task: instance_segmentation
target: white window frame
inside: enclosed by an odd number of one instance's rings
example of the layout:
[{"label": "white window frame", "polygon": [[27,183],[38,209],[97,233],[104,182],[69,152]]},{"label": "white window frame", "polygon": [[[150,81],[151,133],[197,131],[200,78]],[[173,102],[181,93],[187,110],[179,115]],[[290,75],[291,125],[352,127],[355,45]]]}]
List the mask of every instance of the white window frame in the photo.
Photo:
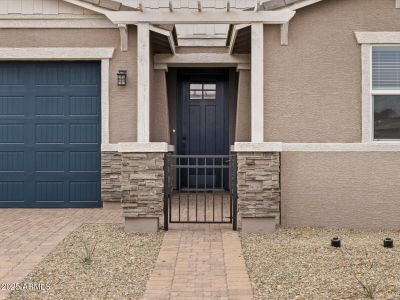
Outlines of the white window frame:
[{"label": "white window frame", "polygon": [[373,90],[372,85],[372,50],[374,46],[400,46],[400,32],[355,32],[356,39],[361,46],[362,76],[362,143],[391,143],[400,144],[400,139],[380,140],[376,140],[374,137],[374,96],[379,95],[400,95],[400,90]]},{"label": "white window frame", "polygon": [[400,46],[400,44],[364,44],[362,46],[363,68],[363,98],[362,121],[363,125],[362,136],[362,142],[375,143],[400,142],[400,139],[375,139],[374,132],[375,131],[374,124],[374,96],[392,95],[400,96],[400,89],[396,90],[374,90],[373,88],[372,67],[373,59],[372,55],[374,47],[391,47]]}]

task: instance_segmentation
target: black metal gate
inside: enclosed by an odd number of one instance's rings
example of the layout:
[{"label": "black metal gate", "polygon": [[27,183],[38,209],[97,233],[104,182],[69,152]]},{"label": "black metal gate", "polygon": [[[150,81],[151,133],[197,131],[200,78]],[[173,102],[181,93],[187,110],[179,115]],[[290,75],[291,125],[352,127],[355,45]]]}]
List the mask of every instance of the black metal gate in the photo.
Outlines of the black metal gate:
[{"label": "black metal gate", "polygon": [[236,186],[237,162],[235,155],[177,155],[167,154],[165,160],[164,208],[164,228],[168,230],[168,223],[232,223],[233,229],[236,230],[237,224],[237,190]]}]

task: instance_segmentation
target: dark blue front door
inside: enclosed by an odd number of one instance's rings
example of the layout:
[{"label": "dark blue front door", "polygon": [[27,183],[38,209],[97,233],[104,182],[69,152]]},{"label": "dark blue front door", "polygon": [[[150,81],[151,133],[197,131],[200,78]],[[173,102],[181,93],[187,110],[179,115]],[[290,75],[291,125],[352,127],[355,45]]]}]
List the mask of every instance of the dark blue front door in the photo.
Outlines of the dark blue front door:
[{"label": "dark blue front door", "polygon": [[[179,155],[197,156],[210,156],[225,155],[229,154],[228,105],[227,90],[227,75],[225,71],[216,69],[212,70],[200,70],[191,71],[182,71],[179,78],[180,92],[180,100],[178,103],[178,140],[177,142]],[[223,163],[220,159],[205,158],[186,158],[187,165],[200,165],[206,167],[195,170],[195,168],[182,171],[180,176],[181,180],[181,186],[193,188],[210,187],[221,186],[221,180],[226,181],[226,187],[228,183],[228,173],[224,174],[212,174],[211,167],[214,165],[219,165]],[[207,171],[207,165],[209,165],[211,169]]]},{"label": "dark blue front door", "polygon": [[47,207],[51,208],[66,207],[98,207],[100,203],[100,146],[101,142],[100,115],[100,63],[96,62],[0,62],[0,207]]}]

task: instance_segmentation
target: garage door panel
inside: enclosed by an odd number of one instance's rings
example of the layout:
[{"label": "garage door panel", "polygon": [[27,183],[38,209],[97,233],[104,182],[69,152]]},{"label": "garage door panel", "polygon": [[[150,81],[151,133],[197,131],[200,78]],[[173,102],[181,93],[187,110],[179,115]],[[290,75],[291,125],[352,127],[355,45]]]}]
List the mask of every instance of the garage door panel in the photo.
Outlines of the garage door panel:
[{"label": "garage door panel", "polygon": [[70,106],[69,115],[72,116],[98,116],[100,112],[99,109],[99,98],[96,96],[72,96],[70,99]]},{"label": "garage door panel", "polygon": [[68,84],[68,77],[65,70],[65,65],[59,64],[55,64],[51,62],[39,64],[34,64],[34,71],[35,75],[34,78],[34,82],[35,86],[40,87],[48,87],[55,86],[59,87]]},{"label": "garage door panel", "polygon": [[35,157],[35,171],[40,172],[40,171],[45,172],[64,172],[65,170],[65,165],[64,161],[65,161],[64,157],[65,157],[64,151],[37,151]]},{"label": "garage door panel", "polygon": [[1,172],[23,172],[24,170],[24,151],[0,151],[0,168]]},{"label": "garage door panel", "polygon": [[26,142],[25,135],[25,124],[23,123],[9,123],[5,124],[0,124],[0,144],[23,144]]},{"label": "garage door panel", "polygon": [[64,144],[66,140],[65,127],[63,123],[48,123],[46,124],[42,123],[40,124],[36,124],[35,127],[35,143],[38,144]]},{"label": "garage door panel", "polygon": [[99,183],[96,181],[77,181],[73,182],[70,182],[70,195],[71,199],[75,199],[71,201],[73,202],[96,202],[98,197]]},{"label": "garage door panel", "polygon": [[79,63],[79,62],[72,65],[70,65],[70,82],[72,86],[98,86],[100,83],[100,77],[98,76],[98,72],[99,71],[94,68],[89,68],[85,67],[85,63]]},{"label": "garage door panel", "polygon": [[27,67],[24,63],[16,62],[3,62],[1,67],[0,70],[0,88],[1,86],[5,86],[8,88],[16,86],[23,86],[26,84],[27,78]]},{"label": "garage door panel", "polygon": [[69,198],[65,197],[67,196],[65,188],[65,181],[36,181],[35,184],[35,202],[39,203],[42,202],[53,202],[51,203],[60,202],[64,202]]},{"label": "garage door panel", "polygon": [[56,96],[37,96],[39,97],[35,97],[35,115],[38,116],[64,116],[65,114],[65,101],[64,97]]},{"label": "garage door panel", "polygon": [[21,96],[8,96],[4,97],[0,97],[0,117],[21,117],[25,116],[26,112],[25,108],[26,106],[25,97]]},{"label": "garage door panel", "polygon": [[9,205],[14,203],[17,202],[23,203],[24,201],[24,190],[25,186],[24,185],[25,181],[1,181],[0,184],[0,205],[2,204]]},{"label": "garage door panel", "polygon": [[0,62],[0,207],[98,207],[100,203],[100,115],[101,109],[100,88],[100,63],[91,62]]},{"label": "garage door panel", "polygon": [[99,133],[98,135],[99,128],[98,124],[94,123],[85,124],[73,123],[71,124],[70,125],[70,143],[75,144],[98,144],[99,142]]},{"label": "garage door panel", "polygon": [[70,171],[79,172],[98,172],[99,170],[99,153],[95,151],[72,151],[69,153]]}]

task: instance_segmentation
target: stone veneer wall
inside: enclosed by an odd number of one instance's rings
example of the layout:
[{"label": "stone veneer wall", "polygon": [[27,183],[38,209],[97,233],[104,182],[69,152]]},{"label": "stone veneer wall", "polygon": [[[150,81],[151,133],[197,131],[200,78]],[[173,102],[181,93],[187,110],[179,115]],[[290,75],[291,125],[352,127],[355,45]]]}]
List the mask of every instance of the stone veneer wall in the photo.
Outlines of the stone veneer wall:
[{"label": "stone veneer wall", "polygon": [[121,153],[117,152],[102,152],[101,157],[101,197],[103,202],[121,202],[122,197],[121,193],[122,189],[121,184],[121,174],[122,160]]},{"label": "stone veneer wall", "polygon": [[260,218],[261,217],[275,217],[278,224],[280,221],[280,201],[281,197],[280,182],[280,153],[260,152],[242,152],[237,154],[238,171],[237,176],[238,210],[238,226],[240,227],[242,217]]},{"label": "stone veneer wall", "polygon": [[163,197],[164,175],[164,153],[121,153],[122,159],[122,201],[123,213],[125,217],[132,218],[158,217],[160,224],[163,224]]}]

